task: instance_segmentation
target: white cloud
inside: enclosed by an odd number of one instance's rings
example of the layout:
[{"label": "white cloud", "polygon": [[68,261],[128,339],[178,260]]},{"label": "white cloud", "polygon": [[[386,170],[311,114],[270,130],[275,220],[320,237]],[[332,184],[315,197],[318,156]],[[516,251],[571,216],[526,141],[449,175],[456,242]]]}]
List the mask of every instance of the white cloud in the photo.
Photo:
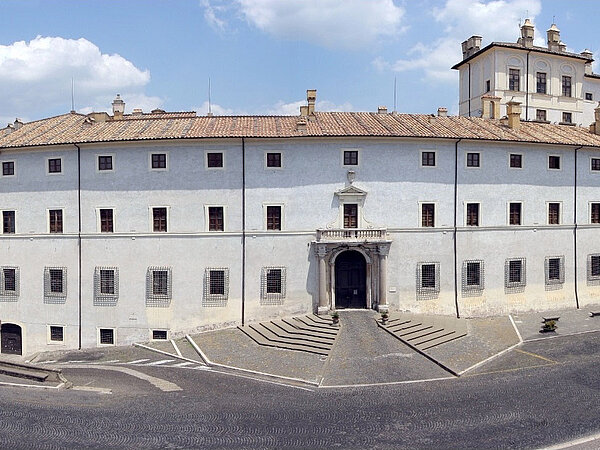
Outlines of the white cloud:
[{"label": "white cloud", "polygon": [[59,37],[38,37],[28,42],[20,41],[7,45],[0,45],[0,97],[2,101],[0,108],[0,116],[34,116],[58,109],[67,112],[71,105],[71,79],[74,79],[76,109],[81,111],[98,110],[109,110],[111,102],[117,92],[121,94],[126,102],[128,111],[138,107],[150,109],[159,106],[162,102],[161,98],[144,95],[143,89],[150,81],[150,71],[139,69],[131,62],[117,54],[103,54],[96,45],[85,39],[67,39]]},{"label": "white cloud", "polygon": [[[402,22],[405,11],[403,7],[395,5],[393,0],[236,0],[236,5],[240,16],[250,24],[267,33],[280,38],[305,41],[331,48],[364,48],[375,42],[380,38],[396,36],[404,30]],[[202,0],[206,21],[223,29],[224,19],[216,17],[215,11],[222,13],[229,7],[221,0]]]},{"label": "white cloud", "polygon": [[[393,63],[388,63],[380,59],[375,59],[372,63],[376,69],[381,70],[390,67],[399,72],[411,70],[422,70],[427,78],[443,82],[456,82],[456,74],[449,68],[462,59],[461,42],[472,35],[481,35],[484,40],[484,44],[491,41],[504,41],[515,42],[519,35],[518,23],[527,15],[532,21],[541,11],[541,0],[496,0],[492,1],[476,0],[447,0],[442,8],[434,8],[432,12],[433,18],[444,30],[443,36],[430,43],[419,43],[409,51],[409,56],[416,55],[411,58],[401,59]],[[540,42],[538,36],[536,43]]]}]

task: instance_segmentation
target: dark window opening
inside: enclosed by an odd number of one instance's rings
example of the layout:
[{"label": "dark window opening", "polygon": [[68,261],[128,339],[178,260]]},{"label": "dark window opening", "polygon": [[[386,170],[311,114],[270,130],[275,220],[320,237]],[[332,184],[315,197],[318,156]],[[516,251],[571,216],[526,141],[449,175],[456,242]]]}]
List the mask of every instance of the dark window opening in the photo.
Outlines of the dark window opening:
[{"label": "dark window opening", "polygon": [[208,207],[209,217],[209,231],[224,231],[223,207]]},{"label": "dark window opening", "polygon": [[559,218],[560,210],[560,204],[558,203],[549,203],[548,206],[548,224],[559,224],[560,222],[560,216]]},{"label": "dark window opening", "polygon": [[3,233],[6,234],[14,234],[15,232],[15,211],[4,211],[2,212],[3,220]]},{"label": "dark window opening", "polygon": [[547,111],[542,109],[536,109],[536,120],[539,121],[547,121]]},{"label": "dark window opening", "polygon": [[50,285],[50,293],[56,293],[60,294],[64,292],[63,279],[63,271],[60,269],[49,269]]},{"label": "dark window opening", "polygon": [[600,224],[600,203],[592,203],[591,206],[591,220],[590,220],[592,224]]},{"label": "dark window opening", "polygon": [[168,296],[168,271],[164,270],[154,270],[152,273],[152,294],[158,296]]},{"label": "dark window opening", "polygon": [[467,167],[480,167],[480,153],[467,153]]},{"label": "dark window opening", "polygon": [[167,208],[163,207],[153,208],[153,232],[167,232]]},{"label": "dark window opening", "polygon": [[49,233],[63,233],[63,210],[49,210]]},{"label": "dark window opening", "polygon": [[167,340],[167,330],[152,330],[152,339],[155,340]]},{"label": "dark window opening", "polygon": [[479,226],[479,204],[477,203],[468,203],[467,206],[467,216],[466,225],[469,226]]},{"label": "dark window opening", "polygon": [[481,283],[480,262],[468,262],[466,265],[466,282],[467,286],[479,286]]},{"label": "dark window opening", "polygon": [[223,166],[223,153],[219,152],[220,153],[207,153],[207,166],[210,168],[222,168]]},{"label": "dark window opening", "polygon": [[562,95],[567,97],[571,97],[572,95],[572,80],[570,76],[562,76]]},{"label": "dark window opening", "polygon": [[344,165],[358,165],[358,151],[344,151]]},{"label": "dark window opening", "polygon": [[102,294],[115,295],[115,271],[107,269],[100,269],[100,293]]},{"label": "dark window opening", "polygon": [[509,90],[512,91],[519,91],[520,89],[520,73],[519,69],[509,69]]},{"label": "dark window opening", "polygon": [[2,175],[5,176],[9,176],[14,175],[14,162],[10,161],[8,162],[3,162],[2,165]]},{"label": "dark window opening", "polygon": [[281,206],[267,206],[267,230],[281,230]]},{"label": "dark window opening", "polygon": [[435,227],[435,204],[431,203],[422,203],[422,216],[421,227]]},{"label": "dark window opening", "polygon": [[548,279],[551,280],[560,280],[560,258],[552,258],[548,259]]},{"label": "dark window opening", "polygon": [[151,157],[151,167],[154,169],[166,169],[167,159],[167,155],[165,154],[152,154]]},{"label": "dark window opening", "polygon": [[282,290],[282,269],[268,269],[266,276],[266,290],[267,294],[281,294]]},{"label": "dark window opening", "polygon": [[50,340],[53,341],[58,342],[62,342],[64,339],[64,328],[61,326],[50,326]]},{"label": "dark window opening", "polygon": [[421,264],[421,288],[436,288],[436,268],[435,264]]},{"label": "dark window opening", "polygon": [[49,159],[48,162],[48,172],[51,173],[61,173],[62,170],[61,163],[62,162],[60,158],[55,158],[57,159]]},{"label": "dark window opening", "polygon": [[562,122],[565,123],[572,123],[572,113],[568,112],[563,112],[562,115]]},{"label": "dark window opening", "polygon": [[281,153],[267,153],[266,158],[267,156],[267,167],[281,168]]},{"label": "dark window opening", "polygon": [[522,155],[518,154],[510,154],[510,167],[513,168],[522,168]]},{"label": "dark window opening", "polygon": [[17,283],[16,282],[16,269],[10,268],[5,268],[4,270],[3,268],[4,284],[4,291],[15,292],[16,292]]},{"label": "dark window opening", "polygon": [[98,169],[101,171],[108,170],[112,170],[113,168],[112,160],[112,156],[99,156],[98,159]]},{"label": "dark window opening", "polygon": [[508,279],[509,283],[522,283],[522,260],[510,260],[509,263],[509,268]]},{"label": "dark window opening", "polygon": [[521,203],[510,203],[509,208],[509,224],[512,225],[521,225]]},{"label": "dark window opening", "polygon": [[422,152],[422,166],[435,166],[436,162],[435,161],[435,152]]},{"label": "dark window opening", "polygon": [[222,270],[210,270],[209,275],[209,295],[225,295],[225,272]]},{"label": "dark window opening", "polygon": [[111,233],[114,231],[113,226],[113,209],[100,209],[100,232],[106,232]]},{"label": "dark window opening", "polygon": [[547,92],[547,84],[546,73],[541,72],[537,72],[536,77],[536,92],[539,93],[546,94]]},{"label": "dark window opening", "polygon": [[560,156],[549,156],[548,159],[548,165],[549,169],[560,169]]},{"label": "dark window opening", "polygon": [[112,329],[101,329],[99,330],[100,338],[100,344],[114,345],[114,330]]},{"label": "dark window opening", "polygon": [[358,228],[358,204],[344,204],[344,228]]}]

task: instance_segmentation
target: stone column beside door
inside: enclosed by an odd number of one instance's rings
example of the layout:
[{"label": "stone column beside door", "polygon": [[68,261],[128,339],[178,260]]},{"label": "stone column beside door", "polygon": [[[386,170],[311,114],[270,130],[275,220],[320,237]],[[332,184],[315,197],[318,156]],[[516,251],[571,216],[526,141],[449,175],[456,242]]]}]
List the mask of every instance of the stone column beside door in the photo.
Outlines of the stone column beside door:
[{"label": "stone column beside door", "polygon": [[327,292],[327,265],[325,260],[327,253],[327,249],[325,245],[318,245],[316,248],[316,253],[318,257],[319,279],[318,278],[319,292],[319,297],[318,314],[327,314],[329,310],[329,304]]},{"label": "stone column beside door", "polygon": [[378,312],[387,312],[389,308],[387,301],[387,258],[389,253],[390,245],[388,244],[382,244],[377,246],[377,251],[379,255],[379,293]]}]

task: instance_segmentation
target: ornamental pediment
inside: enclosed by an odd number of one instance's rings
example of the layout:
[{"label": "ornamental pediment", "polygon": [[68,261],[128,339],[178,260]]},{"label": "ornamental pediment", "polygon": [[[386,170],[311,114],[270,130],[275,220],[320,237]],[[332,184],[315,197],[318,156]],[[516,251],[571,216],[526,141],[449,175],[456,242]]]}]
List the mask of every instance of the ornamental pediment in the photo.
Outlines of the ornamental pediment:
[{"label": "ornamental pediment", "polygon": [[367,192],[356,187],[356,186],[351,185],[334,193],[341,199],[347,200],[354,198],[359,199],[363,199],[367,194]]}]

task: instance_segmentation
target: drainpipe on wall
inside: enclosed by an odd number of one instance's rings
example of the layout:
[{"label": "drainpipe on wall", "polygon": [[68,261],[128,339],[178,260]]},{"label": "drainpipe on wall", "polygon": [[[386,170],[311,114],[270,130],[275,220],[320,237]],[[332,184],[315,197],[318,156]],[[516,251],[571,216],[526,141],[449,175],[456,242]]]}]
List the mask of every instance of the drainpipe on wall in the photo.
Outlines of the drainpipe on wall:
[{"label": "drainpipe on wall", "polygon": [[242,303],[241,308],[241,315],[242,327],[245,323],[245,287],[246,265],[246,194],[245,161],[245,138],[241,137],[242,149],[242,275],[242,281],[241,285],[242,289],[241,296]]},{"label": "drainpipe on wall", "polygon": [[579,309],[578,287],[577,254],[577,231],[578,227],[577,214],[577,161],[578,151],[584,146],[579,146],[574,149],[574,213],[574,227],[573,231],[574,247],[574,289],[576,304],[576,308]]},{"label": "drainpipe on wall", "polygon": [[77,191],[78,195],[78,269],[78,349],[82,349],[82,282],[81,278],[82,270],[82,242],[81,238],[82,228],[81,205],[81,149],[76,143],[74,144],[77,149],[77,167],[78,187]]},{"label": "drainpipe on wall", "polygon": [[467,63],[468,67],[468,117],[471,117],[471,67],[470,63]]},{"label": "drainpipe on wall", "polygon": [[457,210],[458,198],[457,185],[458,163],[458,145],[462,138],[459,138],[455,143],[455,157],[454,180],[454,207],[453,230],[453,243],[454,265],[454,293],[456,313],[457,318],[460,318],[458,300],[458,282],[457,259]]},{"label": "drainpipe on wall", "polygon": [[531,51],[530,49],[527,53],[526,58],[526,103],[525,107],[526,115],[525,120],[527,121],[528,120],[528,116],[529,96],[529,55]]}]

